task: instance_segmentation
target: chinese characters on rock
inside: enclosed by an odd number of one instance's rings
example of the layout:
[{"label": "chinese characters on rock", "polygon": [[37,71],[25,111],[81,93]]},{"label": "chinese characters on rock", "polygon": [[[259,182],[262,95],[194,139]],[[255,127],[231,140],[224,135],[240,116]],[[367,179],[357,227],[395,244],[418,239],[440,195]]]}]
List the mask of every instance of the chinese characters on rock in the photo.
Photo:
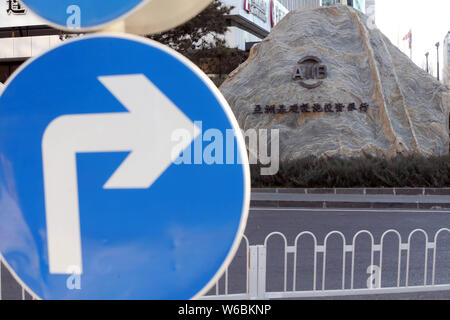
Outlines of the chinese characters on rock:
[{"label": "chinese characters on rock", "polygon": [[316,103],[311,104],[307,103],[302,104],[284,105],[256,105],[254,108],[253,114],[282,114],[293,113],[297,114],[302,113],[334,113],[353,112],[358,111],[362,113],[367,113],[370,106],[366,103],[361,103],[359,106],[355,103],[344,104],[342,103],[328,103],[324,104]]}]

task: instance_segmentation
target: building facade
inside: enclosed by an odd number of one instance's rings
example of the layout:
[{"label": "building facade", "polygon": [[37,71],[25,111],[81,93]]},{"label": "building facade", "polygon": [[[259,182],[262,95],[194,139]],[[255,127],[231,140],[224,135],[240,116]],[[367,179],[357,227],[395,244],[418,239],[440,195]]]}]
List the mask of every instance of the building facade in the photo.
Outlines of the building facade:
[{"label": "building facade", "polygon": [[375,13],[375,0],[279,0],[289,11],[294,10],[300,8],[315,8],[321,6],[333,5],[338,4],[342,4],[349,5],[367,14],[371,13],[371,12]]},{"label": "building facade", "polygon": [[228,18],[229,26],[229,31],[225,37],[228,47],[236,47],[242,50],[249,50],[252,44],[259,42],[266,37],[275,26],[289,11],[280,1],[276,0],[221,0],[224,4],[233,8]]},{"label": "building facade", "polygon": [[321,6],[321,0],[280,0],[281,4],[282,4],[290,11],[300,8],[306,9],[311,8],[315,8]]},{"label": "building facade", "polygon": [[443,43],[444,43],[443,50],[443,75],[442,80],[443,84],[447,86],[450,90],[450,31],[449,31],[446,36]]},{"label": "building facade", "polygon": [[368,0],[321,0],[321,5],[324,6],[340,4],[352,6],[354,8],[364,13],[366,13],[366,1]]},{"label": "building facade", "polygon": [[443,53],[444,60],[443,61],[443,84],[450,88],[450,31],[449,31],[446,36],[444,40]]},{"label": "building facade", "polygon": [[373,17],[372,18],[375,23],[376,11],[376,0],[366,0],[365,12],[369,17]]}]

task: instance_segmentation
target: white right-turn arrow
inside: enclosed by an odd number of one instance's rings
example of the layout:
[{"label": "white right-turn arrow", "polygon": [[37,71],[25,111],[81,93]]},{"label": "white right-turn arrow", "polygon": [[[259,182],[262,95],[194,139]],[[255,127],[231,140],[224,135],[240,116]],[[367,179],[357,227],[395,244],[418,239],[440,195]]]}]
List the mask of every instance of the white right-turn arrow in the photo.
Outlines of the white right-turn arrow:
[{"label": "white right-turn arrow", "polygon": [[180,147],[187,148],[200,133],[200,129],[196,127],[192,121],[144,75],[131,75],[103,76],[98,79],[129,112],[96,114],[67,115],[57,118],[48,125],[42,140],[42,149],[45,195],[48,252],[49,256],[50,274],[70,274],[77,270],[82,274],[82,258],[76,161],[76,153],[121,152],[131,152],[128,156],[105,184],[104,189],[148,189],[175,160],[170,143],[172,133],[178,129],[188,130],[192,139]]}]

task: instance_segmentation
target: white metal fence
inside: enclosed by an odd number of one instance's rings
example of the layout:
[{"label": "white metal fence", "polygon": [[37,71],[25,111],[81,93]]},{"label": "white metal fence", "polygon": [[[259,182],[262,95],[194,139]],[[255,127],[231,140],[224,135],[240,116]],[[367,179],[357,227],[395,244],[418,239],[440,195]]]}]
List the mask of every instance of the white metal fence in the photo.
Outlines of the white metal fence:
[{"label": "white metal fence", "polygon": [[[403,240],[399,231],[389,230],[380,235],[378,245],[373,234],[366,230],[358,231],[348,243],[344,233],[337,231],[327,233],[320,245],[317,236],[310,232],[302,232],[295,237],[292,245],[288,245],[287,237],[279,232],[273,232],[265,238],[263,245],[250,245],[248,238],[244,235],[239,253],[234,260],[240,260],[240,268],[230,274],[230,266],[215,286],[202,300],[253,300],[344,296],[442,291],[450,291],[450,228],[439,229],[432,237],[422,229],[413,230]],[[368,256],[367,273],[359,274],[359,280],[367,278],[367,286],[357,285],[355,268],[358,255]],[[364,236],[370,247],[370,251],[358,253],[357,244]],[[301,245],[308,237],[312,245],[309,258],[305,258]],[[297,266],[306,260],[311,260],[311,266],[308,270],[310,274],[307,278]],[[230,277],[238,276],[242,281],[238,289],[230,288]],[[17,298],[28,299],[37,299],[22,288]],[[281,256],[281,261],[271,261],[267,256],[273,250]],[[270,289],[267,284],[273,278],[280,280],[278,284],[280,289]],[[395,263],[386,260],[385,251],[390,250],[392,255],[395,248]],[[423,263],[415,264],[415,268],[411,267],[412,256],[421,256]],[[443,283],[437,279],[437,268],[446,276]],[[385,248],[388,237],[395,240],[395,246]],[[277,248],[271,248],[270,242],[277,238],[281,245]],[[306,281],[311,285],[308,289],[300,289],[300,284],[304,286]],[[327,269],[330,265],[334,267],[334,273],[328,274]],[[385,278],[391,278],[393,285],[386,284]],[[269,272],[272,263],[275,262],[275,271]],[[328,288],[328,282],[332,282],[337,288]],[[411,276],[414,273],[416,283],[411,284]],[[421,244],[416,242],[418,236],[423,239]],[[0,301],[2,297],[2,290],[0,281]],[[390,264],[391,268],[387,270],[386,264]],[[442,255],[447,259],[442,263]],[[0,267],[0,279],[2,270]]]},{"label": "white metal fence", "polygon": [[[303,232],[297,235],[292,246],[288,245],[288,241],[285,235],[279,232],[273,232],[266,237],[263,245],[250,246],[248,238],[244,236],[241,246],[246,254],[244,269],[246,284],[240,293],[229,291],[229,270],[226,271],[222,279],[218,281],[213,290],[200,299],[207,300],[213,300],[217,299],[230,300],[297,298],[382,294],[406,293],[440,291],[450,291],[450,229],[445,228],[438,230],[432,238],[422,229],[413,230],[403,242],[400,232],[393,230],[386,231],[381,236],[378,244],[376,244],[374,235],[366,230],[358,231],[348,244],[343,232],[335,231],[328,233],[321,244],[312,232]],[[366,275],[367,287],[355,286],[355,258],[357,254],[357,242],[364,236],[368,238],[370,245],[370,252],[363,253],[370,256]],[[304,290],[298,289],[302,279],[302,274],[298,272],[298,263],[304,261],[301,256],[300,243],[309,237],[312,242],[312,275],[307,280],[311,282],[311,288]],[[268,274],[268,262],[272,262],[267,257],[270,241],[277,237],[281,240],[282,246],[276,250],[281,252],[282,258],[281,265],[275,273]],[[387,271],[386,262],[386,239],[393,236],[396,241],[395,250],[396,262],[391,270]],[[267,289],[268,280],[278,272],[282,274],[281,281],[281,290],[271,290]],[[411,284],[411,255],[422,257],[423,263],[414,267],[415,283],[420,277],[420,283]],[[327,282],[330,277],[327,273],[327,267],[331,264],[340,271],[332,275],[334,284],[338,283],[339,288],[327,289]],[[444,283],[438,283],[436,276],[436,267],[447,276]],[[328,256],[330,244],[333,244],[334,258],[339,257],[338,265]],[[448,260],[438,266],[439,250]],[[413,246],[413,239],[423,237],[422,249],[417,243]],[[385,278],[393,278],[394,285],[385,284]],[[339,238],[339,243],[329,241],[333,238]],[[288,273],[289,257],[291,262]],[[288,285],[288,278],[292,281]],[[448,238],[444,239],[445,234]]]}]

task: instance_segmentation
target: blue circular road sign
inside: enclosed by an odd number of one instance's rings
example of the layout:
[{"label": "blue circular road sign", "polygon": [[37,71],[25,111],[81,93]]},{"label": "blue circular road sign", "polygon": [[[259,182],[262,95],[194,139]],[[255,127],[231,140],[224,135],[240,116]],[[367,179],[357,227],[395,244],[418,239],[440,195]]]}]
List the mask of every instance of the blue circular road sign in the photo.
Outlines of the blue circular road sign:
[{"label": "blue circular road sign", "polygon": [[87,30],[97,28],[123,17],[140,7],[151,1],[151,0],[61,0],[56,1],[52,0],[22,0],[24,4],[37,14],[52,24],[60,28],[69,30],[78,29]]},{"label": "blue circular road sign", "polygon": [[203,294],[217,280],[237,250],[246,224],[249,202],[249,174],[244,141],[230,108],[218,90],[206,76],[184,57],[158,43],[132,36],[101,35],[86,37],[71,41],[27,62],[12,76],[0,98],[0,249],[6,263],[24,285],[37,296],[44,299],[189,299]]}]

